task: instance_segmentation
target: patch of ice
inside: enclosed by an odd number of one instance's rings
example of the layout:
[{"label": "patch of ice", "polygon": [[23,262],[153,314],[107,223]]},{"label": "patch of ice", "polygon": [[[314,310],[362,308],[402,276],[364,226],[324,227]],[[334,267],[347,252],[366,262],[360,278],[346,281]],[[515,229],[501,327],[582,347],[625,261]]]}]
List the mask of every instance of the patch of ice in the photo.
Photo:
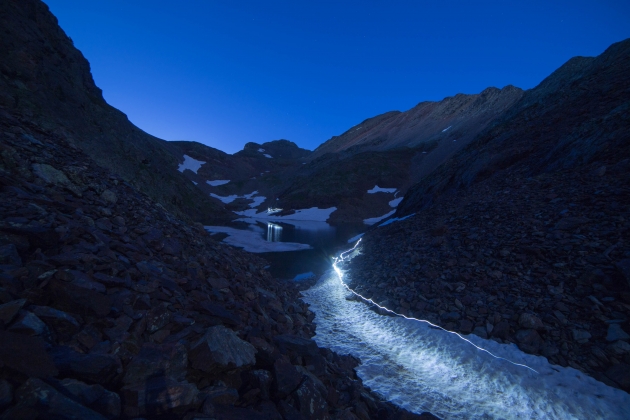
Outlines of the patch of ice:
[{"label": "patch of ice", "polygon": [[266,199],[266,197],[262,196],[256,196],[258,197],[253,197],[253,202],[249,204],[250,209],[251,208],[255,208],[262,204]]},{"label": "patch of ice", "polygon": [[394,214],[396,210],[393,210],[382,216],[371,218],[365,219],[363,220],[364,224],[371,225],[372,225]]},{"label": "patch of ice", "polygon": [[312,272],[308,272],[306,273],[302,273],[295,276],[293,280],[296,281],[301,281],[313,278],[315,277],[315,274]]},{"label": "patch of ice", "polygon": [[224,226],[205,226],[206,231],[213,233],[225,233],[229,235],[222,241],[230,245],[241,248],[246,251],[251,253],[274,252],[282,252],[312,249],[310,245],[298,243],[284,242],[268,242],[261,236],[260,232],[256,232],[251,230],[242,230]]},{"label": "patch of ice", "polygon": [[272,156],[268,154],[264,154],[264,156],[268,158],[272,158]]},{"label": "patch of ice", "polygon": [[404,197],[400,197],[390,201],[389,202],[390,207],[397,207],[399,203],[403,200]]},{"label": "patch of ice", "polygon": [[261,148],[260,149],[259,147],[258,152],[263,153],[265,152],[265,149]]},{"label": "patch of ice", "polygon": [[196,175],[198,170],[202,165],[206,163],[205,161],[200,161],[193,158],[187,155],[184,155],[184,162],[178,165],[178,171],[183,172],[187,169],[193,171]]},{"label": "patch of ice", "polygon": [[377,227],[380,227],[385,226],[398,221],[404,220],[416,214],[414,213],[411,214],[400,218],[393,218],[388,220],[384,222]]},{"label": "patch of ice", "polygon": [[441,131],[444,132],[445,132],[451,128],[453,126],[450,126],[448,127]]},{"label": "patch of ice", "polygon": [[211,180],[213,181],[207,180],[206,183],[211,186],[218,186],[226,184],[230,182],[230,180]]},{"label": "patch of ice", "polygon": [[212,193],[210,193],[210,197],[211,196],[218,199],[224,203],[227,204],[231,203],[231,202],[240,197],[236,195],[224,196],[220,196],[216,194]]},{"label": "patch of ice", "polygon": [[363,233],[361,233],[351,238],[346,242],[348,243],[353,243],[357,241],[359,239],[365,234]]},{"label": "patch of ice", "polygon": [[367,191],[367,193],[372,194],[379,192],[392,193],[396,192],[397,188],[381,188],[377,186],[379,185],[375,185],[375,187]]},{"label": "patch of ice", "polygon": [[317,207],[313,207],[308,209],[296,209],[294,214],[283,216],[277,216],[270,214],[265,211],[259,213],[254,209],[247,210],[236,212],[235,213],[239,215],[255,219],[264,220],[271,220],[282,221],[286,220],[317,221],[325,222],[337,208],[333,207],[325,209],[320,209]]}]

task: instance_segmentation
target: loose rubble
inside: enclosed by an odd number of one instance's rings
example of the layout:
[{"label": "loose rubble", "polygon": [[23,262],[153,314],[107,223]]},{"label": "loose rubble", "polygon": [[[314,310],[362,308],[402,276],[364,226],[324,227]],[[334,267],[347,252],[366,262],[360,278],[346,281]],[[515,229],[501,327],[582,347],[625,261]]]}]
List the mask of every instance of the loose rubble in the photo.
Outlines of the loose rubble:
[{"label": "loose rubble", "polygon": [[310,338],[314,333],[313,316],[292,284],[275,281],[264,268],[266,261],[215,242],[200,226],[183,222],[112,173],[100,167],[61,136],[29,123],[30,119],[0,111],[0,387],[0,418],[76,418],[115,419],[119,418],[252,419],[400,419],[433,418],[429,415],[414,415],[382,401],[363,386],[353,369],[360,361],[317,346]]}]

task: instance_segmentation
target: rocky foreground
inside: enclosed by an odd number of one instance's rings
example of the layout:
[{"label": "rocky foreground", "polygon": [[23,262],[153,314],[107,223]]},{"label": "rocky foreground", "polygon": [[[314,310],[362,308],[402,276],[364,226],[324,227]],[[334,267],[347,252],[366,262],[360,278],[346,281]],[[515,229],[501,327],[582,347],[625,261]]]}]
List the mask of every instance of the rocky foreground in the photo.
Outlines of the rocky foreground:
[{"label": "rocky foreground", "polygon": [[0,368],[0,410],[2,419],[58,419],[175,418],[198,419],[408,419],[433,417],[413,415],[384,402],[364,388],[353,369],[359,361],[319,347],[310,338],[314,333],[313,316],[291,285],[277,282],[264,269],[264,260],[214,242],[200,225],[190,225],[177,219],[158,204],[94,162],[62,138],[0,110]]},{"label": "rocky foreground", "polygon": [[630,391],[630,242],[630,159],[620,160],[611,149],[607,158],[577,171],[563,171],[528,177],[523,170],[487,180],[466,191],[444,196],[440,201],[405,220],[378,228],[365,236],[361,244],[362,254],[350,261],[348,275],[355,291],[399,313],[428,320],[447,329],[492,339],[501,343],[516,343],[524,352],[546,356],[551,363],[576,368],[611,386]]}]

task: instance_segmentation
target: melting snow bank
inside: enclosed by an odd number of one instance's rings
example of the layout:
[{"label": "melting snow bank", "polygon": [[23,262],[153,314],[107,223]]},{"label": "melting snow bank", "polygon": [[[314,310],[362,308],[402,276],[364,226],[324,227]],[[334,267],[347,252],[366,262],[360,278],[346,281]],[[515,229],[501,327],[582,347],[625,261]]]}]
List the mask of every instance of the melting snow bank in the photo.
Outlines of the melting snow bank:
[{"label": "melting snow bank", "polygon": [[325,209],[320,209],[317,207],[313,207],[308,209],[301,209],[295,210],[295,213],[290,215],[282,216],[271,214],[265,211],[259,213],[254,209],[236,212],[235,213],[239,215],[254,219],[263,220],[283,221],[285,220],[289,221],[293,220],[300,221],[314,221],[325,222],[337,208],[333,207]]},{"label": "melting snow bank", "polygon": [[262,237],[260,232],[249,230],[241,230],[224,226],[205,226],[206,230],[211,233],[225,233],[229,235],[222,241],[230,245],[243,248],[245,251],[253,253],[295,251],[300,250],[313,249],[310,245],[298,243],[284,242],[271,242],[267,241]]},{"label": "melting snow bank", "polygon": [[187,169],[193,171],[196,175],[198,170],[202,165],[206,163],[205,161],[200,161],[193,158],[187,155],[184,155],[184,162],[178,165],[178,171],[183,172]]},{"label": "melting snow bank", "polygon": [[394,214],[396,210],[393,210],[382,216],[371,218],[365,219],[363,220],[364,224],[372,225]]},{"label": "melting snow bank", "polygon": [[211,186],[218,186],[226,184],[230,182],[230,180],[207,180],[206,183]]},{"label": "melting snow bank", "polygon": [[396,192],[397,189],[395,188],[382,188],[377,185],[375,185],[375,187],[367,191],[367,193],[372,194],[379,192],[392,193]]},{"label": "melting snow bank", "polygon": [[413,412],[428,411],[444,419],[494,418],[515,419],[529,418],[546,419],[583,419],[587,418],[630,419],[630,395],[618,389],[612,388],[574,369],[551,365],[542,357],[525,354],[513,345],[505,345],[471,335],[465,337],[494,354],[531,367],[539,373],[496,359],[450,333],[430,328],[426,324],[398,317],[380,316],[363,303],[345,300],[349,293],[341,284],[336,271],[330,270],[310,289],[304,292],[305,300],[316,315],[317,333],[314,338],[319,346],[328,347],[341,354],[351,354],[361,359],[362,364],[356,369],[365,384],[388,400]]},{"label": "melting snow bank", "polygon": [[377,227],[380,227],[385,226],[395,222],[404,220],[415,215],[415,213],[413,213],[406,216],[399,218],[393,218],[386,221],[382,223]]}]

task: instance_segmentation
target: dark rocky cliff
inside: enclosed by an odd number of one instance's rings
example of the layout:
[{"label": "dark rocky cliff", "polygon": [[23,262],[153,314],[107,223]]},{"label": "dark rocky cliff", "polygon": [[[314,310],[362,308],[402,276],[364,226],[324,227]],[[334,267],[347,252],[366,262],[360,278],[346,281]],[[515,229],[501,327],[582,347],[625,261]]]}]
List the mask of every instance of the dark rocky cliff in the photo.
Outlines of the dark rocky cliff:
[{"label": "dark rocky cliff", "polygon": [[89,64],[58,25],[56,19],[45,4],[37,0],[7,0],[0,2],[0,18],[2,33],[0,40],[0,107],[39,124],[42,128],[55,131],[80,148],[101,165],[115,172],[172,211],[186,215],[196,220],[227,219],[231,217],[219,203],[197,189],[177,171],[179,157],[168,143],[144,132],[133,125],[124,114],[107,104],[92,77]]}]

